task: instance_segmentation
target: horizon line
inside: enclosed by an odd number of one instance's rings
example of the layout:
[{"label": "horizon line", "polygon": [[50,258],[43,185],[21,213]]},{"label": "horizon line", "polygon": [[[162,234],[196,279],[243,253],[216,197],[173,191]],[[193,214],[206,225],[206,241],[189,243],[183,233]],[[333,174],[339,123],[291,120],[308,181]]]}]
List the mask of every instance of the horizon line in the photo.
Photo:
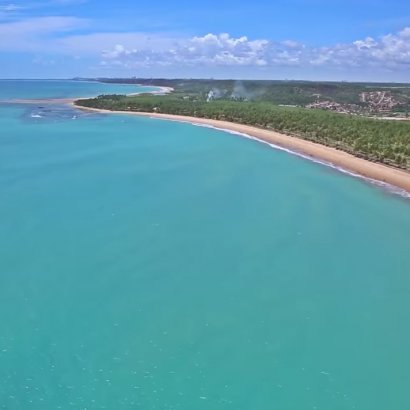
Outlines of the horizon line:
[{"label": "horizon line", "polygon": [[138,77],[134,76],[128,77],[127,76],[123,77],[80,77],[76,76],[74,77],[63,77],[41,78],[37,77],[33,78],[28,77],[26,78],[0,78],[0,81],[80,81],[82,80],[95,81],[108,79],[113,80],[149,80],[153,81],[158,80],[168,80],[173,81],[177,80],[204,81],[243,81],[266,82],[299,82],[322,83],[336,83],[359,84],[395,84],[410,85],[410,82],[382,81],[365,81],[333,80],[319,80],[297,79],[263,79],[241,78],[217,78],[195,77]]}]

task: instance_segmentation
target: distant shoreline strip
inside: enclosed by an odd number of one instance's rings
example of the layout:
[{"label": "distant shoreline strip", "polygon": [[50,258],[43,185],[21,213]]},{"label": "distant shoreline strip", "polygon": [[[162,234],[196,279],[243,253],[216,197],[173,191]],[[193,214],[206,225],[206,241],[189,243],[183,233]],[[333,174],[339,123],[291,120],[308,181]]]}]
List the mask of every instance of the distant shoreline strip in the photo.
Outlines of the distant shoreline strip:
[{"label": "distant shoreline strip", "polygon": [[404,197],[410,198],[410,173],[378,163],[371,162],[354,156],[348,153],[324,145],[279,133],[275,131],[267,130],[247,125],[225,121],[177,115],[126,111],[114,111],[80,106],[73,103],[75,107],[82,110],[112,114],[117,114],[134,115],[156,119],[168,120],[187,123],[197,126],[204,126],[231,133],[244,137],[253,139],[268,144],[274,148],[284,150],[290,153],[335,169],[355,177],[363,178],[374,184],[385,188],[392,192]]},{"label": "distant shoreline strip", "polygon": [[[70,104],[74,105],[75,101],[83,99],[89,99],[96,98],[96,96],[89,96],[91,97],[61,98],[38,98],[30,99],[20,98],[0,100],[0,104]],[[136,96],[142,94],[164,95],[172,92],[175,90],[171,87],[159,86],[151,86],[157,89],[156,90],[150,91],[142,91],[131,93],[126,94],[126,96]],[[143,87],[148,87],[143,85],[137,85]]]}]

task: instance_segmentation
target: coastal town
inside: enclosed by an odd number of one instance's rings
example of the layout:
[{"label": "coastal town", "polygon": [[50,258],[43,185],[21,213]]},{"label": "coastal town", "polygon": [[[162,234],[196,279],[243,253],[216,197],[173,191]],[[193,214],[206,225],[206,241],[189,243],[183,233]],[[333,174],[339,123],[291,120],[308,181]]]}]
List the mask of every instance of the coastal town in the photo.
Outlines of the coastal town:
[{"label": "coastal town", "polygon": [[314,102],[306,105],[305,108],[314,109],[322,109],[345,114],[351,114],[371,116],[380,116],[400,119],[400,118],[404,119],[408,117],[408,112],[406,111],[394,110],[402,105],[405,105],[406,101],[400,99],[393,95],[391,91],[372,91],[370,92],[361,92],[359,95],[359,103],[353,104],[345,103],[345,104],[334,101],[321,99],[322,95],[318,94],[314,96],[318,99]]}]

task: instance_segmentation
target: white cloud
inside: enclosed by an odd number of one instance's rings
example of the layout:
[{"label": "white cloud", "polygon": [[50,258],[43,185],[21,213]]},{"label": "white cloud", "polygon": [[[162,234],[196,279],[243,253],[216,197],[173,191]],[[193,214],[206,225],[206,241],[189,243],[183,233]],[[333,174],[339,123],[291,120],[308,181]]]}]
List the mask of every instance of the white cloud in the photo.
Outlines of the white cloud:
[{"label": "white cloud", "polygon": [[183,44],[178,46],[174,51],[174,58],[180,62],[192,64],[202,63],[206,64],[229,65],[264,65],[263,57],[267,46],[269,42],[265,40],[259,40],[251,41],[245,36],[234,38],[227,33],[223,33],[218,35],[212,34],[208,34],[202,37],[194,37]]},{"label": "white cloud", "polygon": [[342,44],[331,47],[323,48],[314,51],[314,57],[312,61],[316,64],[323,64],[352,67],[373,67],[396,68],[403,66],[410,65],[410,28],[407,28],[395,34],[389,34],[376,39],[369,37],[363,40],[357,40],[350,44]]},{"label": "white cloud", "polygon": [[16,4],[10,3],[11,4],[4,5],[0,5],[0,12],[5,12],[10,13],[22,10],[25,7]]},{"label": "white cloud", "polygon": [[265,39],[250,40],[245,36],[235,38],[225,33],[219,35],[210,33],[200,37],[196,36],[192,38],[178,41],[174,47],[166,51],[162,51],[151,47],[130,48],[119,42],[114,47],[103,52],[103,58],[106,65],[112,63],[129,67],[182,64],[188,66],[201,64],[219,66],[327,66],[347,68],[352,67],[376,67],[389,69],[406,65],[410,65],[410,28],[406,28],[398,33],[386,35],[376,39],[370,37],[350,43],[316,48],[291,40],[279,42]]},{"label": "white cloud", "polygon": [[87,24],[86,20],[73,17],[54,16],[33,18],[16,21],[0,23],[0,38],[8,40],[0,42],[0,52],[14,51],[27,52],[31,52],[35,51],[42,52],[53,52],[58,51],[58,41],[55,36],[62,35],[66,35],[70,32],[83,27]]},{"label": "white cloud", "polygon": [[[269,39],[250,39],[246,36],[234,37],[227,33],[217,34],[211,33],[201,36],[187,38],[167,33],[119,32],[102,32],[78,33],[82,29],[92,30],[91,22],[74,17],[52,16],[22,19],[15,21],[0,22],[0,38],[8,40],[0,42],[0,52],[31,52],[37,55],[50,54],[89,57],[100,60],[103,65],[130,68],[164,66],[183,67],[276,67],[325,68],[356,69],[369,67],[384,70],[403,70],[410,67],[410,27],[393,34],[388,34],[378,38],[369,37],[357,40],[351,43],[312,47],[294,40],[276,41]],[[49,0],[55,3],[59,2],[67,4],[84,0]],[[12,11],[20,6],[11,3],[2,7]]]},{"label": "white cloud", "polygon": [[223,33],[218,35],[210,33],[202,37],[196,36],[190,39],[181,39],[175,38],[169,48],[164,49],[164,45],[161,41],[162,50],[158,47],[150,47],[146,44],[136,48],[127,48],[121,43],[117,44],[110,50],[105,50],[102,54],[105,64],[115,63],[117,65],[121,62],[126,66],[173,65],[183,64],[186,65],[199,65],[197,64],[228,66],[231,65],[252,66],[250,65],[261,66],[268,64],[263,58],[266,48],[270,43],[265,40],[257,40],[251,41],[246,37],[233,38],[229,34]]},{"label": "white cloud", "polygon": [[25,1],[24,5],[15,3],[3,4],[5,5],[0,5],[0,13],[4,14],[7,13],[11,14],[27,10],[40,9],[59,6],[69,6],[81,4],[88,2],[90,0],[50,0],[46,1],[31,1],[29,2]]},{"label": "white cloud", "polygon": [[151,34],[134,32],[134,33],[98,33],[72,35],[62,38],[58,42],[59,49],[69,53],[73,52],[85,54],[94,54],[97,56],[108,54],[112,52],[116,52],[116,46],[121,45],[124,49],[124,53],[118,53],[118,57],[124,57],[134,50],[154,50],[157,52],[164,52],[175,46],[180,39],[169,34]]}]

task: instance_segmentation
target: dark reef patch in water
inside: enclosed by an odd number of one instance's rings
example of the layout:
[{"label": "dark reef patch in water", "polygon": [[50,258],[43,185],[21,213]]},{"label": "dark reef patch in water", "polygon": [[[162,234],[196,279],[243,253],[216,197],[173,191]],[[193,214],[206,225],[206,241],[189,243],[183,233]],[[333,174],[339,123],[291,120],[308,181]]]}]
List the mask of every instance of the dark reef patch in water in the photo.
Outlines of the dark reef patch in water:
[{"label": "dark reef patch in water", "polygon": [[106,115],[102,114],[88,113],[84,111],[79,110],[66,104],[62,105],[46,105],[32,106],[34,105],[27,106],[27,108],[22,115],[22,120],[26,122],[35,122],[39,123],[48,122],[62,122],[75,120],[79,118],[85,119],[92,116],[93,120],[104,117]]}]

